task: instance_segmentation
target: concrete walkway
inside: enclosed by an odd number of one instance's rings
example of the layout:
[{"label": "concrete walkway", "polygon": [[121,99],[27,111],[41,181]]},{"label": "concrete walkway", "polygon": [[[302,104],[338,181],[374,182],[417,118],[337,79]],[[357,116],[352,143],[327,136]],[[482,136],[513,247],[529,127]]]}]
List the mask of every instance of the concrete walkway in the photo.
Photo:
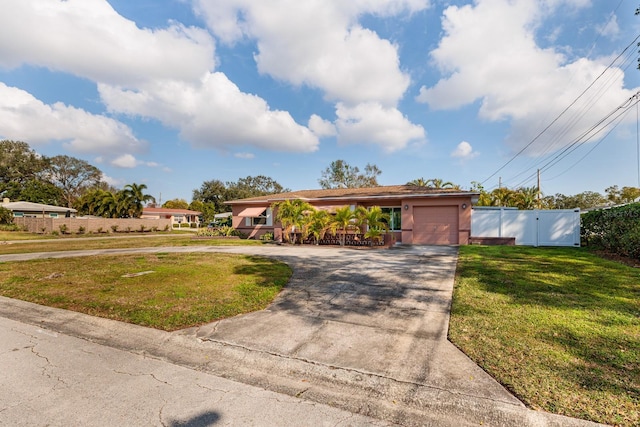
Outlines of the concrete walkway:
[{"label": "concrete walkway", "polygon": [[[6,299],[0,299],[0,315],[101,344],[160,359],[262,388],[402,425],[578,426],[594,424],[528,409],[470,360],[446,339],[457,252],[454,247],[416,247],[377,251],[313,247],[264,246],[260,247],[172,247],[147,249],[151,252],[205,251],[264,255],[282,259],[294,268],[291,283],[268,309],[183,331],[168,333]],[[18,259],[141,252],[135,249],[0,256],[0,262]]]}]

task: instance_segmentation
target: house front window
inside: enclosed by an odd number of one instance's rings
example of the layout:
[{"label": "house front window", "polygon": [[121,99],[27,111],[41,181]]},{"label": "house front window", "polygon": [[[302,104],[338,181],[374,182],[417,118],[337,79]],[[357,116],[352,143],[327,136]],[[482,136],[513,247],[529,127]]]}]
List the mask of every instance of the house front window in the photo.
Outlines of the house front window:
[{"label": "house front window", "polygon": [[401,223],[402,211],[401,207],[383,207],[381,209],[383,213],[388,215],[389,219],[388,226],[390,231],[401,231]]},{"label": "house front window", "polygon": [[266,208],[256,215],[254,210],[253,216],[245,216],[245,226],[258,226],[262,225],[271,226],[273,225],[272,213],[271,208]]},{"label": "house front window", "polygon": [[259,225],[266,225],[267,223],[267,210],[265,209],[259,216],[251,218],[253,227],[254,226]]}]

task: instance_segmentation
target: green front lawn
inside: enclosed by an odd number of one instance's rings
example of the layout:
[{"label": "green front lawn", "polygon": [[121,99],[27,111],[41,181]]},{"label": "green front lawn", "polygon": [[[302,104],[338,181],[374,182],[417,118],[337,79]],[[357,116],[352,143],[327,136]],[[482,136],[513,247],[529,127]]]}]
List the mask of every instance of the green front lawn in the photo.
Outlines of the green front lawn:
[{"label": "green front lawn", "polygon": [[530,407],[593,421],[624,426],[638,426],[640,422],[640,270],[601,258],[583,249],[569,248],[554,248],[463,246],[460,251],[449,333],[450,340]]},{"label": "green front lawn", "polygon": [[263,241],[243,239],[195,239],[193,233],[173,233],[165,234],[134,236],[105,236],[93,238],[71,239],[63,237],[59,237],[38,242],[31,242],[27,240],[19,242],[8,241],[4,245],[0,240],[0,254],[8,254],[63,251],[101,249],[138,248],[172,246],[214,246],[233,245],[237,246],[254,245],[265,245]]},{"label": "green front lawn", "polygon": [[241,255],[201,253],[180,254],[160,253],[123,256],[102,256],[38,260],[0,264],[0,295],[55,307],[165,330],[174,330],[202,324],[224,318],[265,308],[277,295],[290,278],[291,270],[286,264],[261,257]]}]

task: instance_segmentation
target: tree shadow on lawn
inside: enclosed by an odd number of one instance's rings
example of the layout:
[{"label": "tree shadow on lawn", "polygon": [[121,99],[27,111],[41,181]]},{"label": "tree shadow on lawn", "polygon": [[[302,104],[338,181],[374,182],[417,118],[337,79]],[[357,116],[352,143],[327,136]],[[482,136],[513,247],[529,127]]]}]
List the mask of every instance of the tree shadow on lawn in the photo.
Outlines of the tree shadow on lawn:
[{"label": "tree shadow on lawn", "polygon": [[[464,300],[454,299],[454,316],[483,321],[489,335],[501,342],[505,353],[509,353],[513,359],[531,359],[523,363],[538,364],[538,368],[566,383],[576,399],[575,407],[587,414],[593,409],[589,406],[600,406],[600,411],[619,411],[637,422],[638,412],[629,409],[637,406],[640,400],[640,270],[611,261],[602,259],[584,250],[572,248],[527,248],[517,247],[483,253],[479,251],[467,258],[457,273],[462,287],[476,282],[479,292],[471,290]],[[566,396],[557,396],[552,389],[546,397],[547,409]],[[618,402],[603,402],[602,392],[618,395]]]}]

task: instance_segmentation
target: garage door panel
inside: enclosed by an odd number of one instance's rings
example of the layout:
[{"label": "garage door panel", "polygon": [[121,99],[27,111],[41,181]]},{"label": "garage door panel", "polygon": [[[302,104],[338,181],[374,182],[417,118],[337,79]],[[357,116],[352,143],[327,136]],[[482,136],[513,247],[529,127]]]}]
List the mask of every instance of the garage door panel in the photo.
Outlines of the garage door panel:
[{"label": "garage door panel", "polygon": [[413,244],[458,244],[458,210],[457,206],[439,206],[437,207],[414,207]]}]

